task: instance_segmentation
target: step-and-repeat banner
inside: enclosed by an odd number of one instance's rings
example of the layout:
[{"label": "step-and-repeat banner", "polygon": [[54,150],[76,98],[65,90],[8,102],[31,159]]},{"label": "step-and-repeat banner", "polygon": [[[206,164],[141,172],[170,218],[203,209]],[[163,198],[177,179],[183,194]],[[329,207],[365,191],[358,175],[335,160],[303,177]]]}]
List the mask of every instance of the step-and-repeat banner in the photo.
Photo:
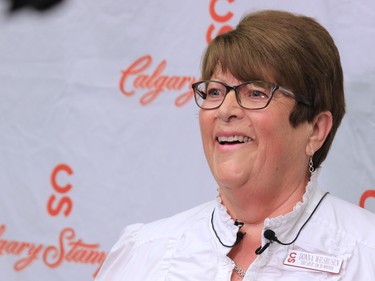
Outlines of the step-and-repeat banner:
[{"label": "step-and-repeat banner", "polygon": [[215,197],[216,185],[210,173],[203,154],[198,123],[198,110],[192,98],[191,83],[198,80],[201,55],[208,42],[218,34],[232,29],[245,13],[262,9],[280,9],[309,15],[319,20],[332,34],[341,53],[345,77],[347,113],[319,177],[323,188],[340,197],[375,212],[375,0],[335,0],[306,1],[268,0],[207,0],[203,1],[165,0],[66,0],[51,9],[41,12],[31,9],[24,9],[12,14],[7,13],[9,1],[0,1],[0,281],[33,281],[92,280],[110,249],[126,225],[137,222],[147,222],[177,213]]}]

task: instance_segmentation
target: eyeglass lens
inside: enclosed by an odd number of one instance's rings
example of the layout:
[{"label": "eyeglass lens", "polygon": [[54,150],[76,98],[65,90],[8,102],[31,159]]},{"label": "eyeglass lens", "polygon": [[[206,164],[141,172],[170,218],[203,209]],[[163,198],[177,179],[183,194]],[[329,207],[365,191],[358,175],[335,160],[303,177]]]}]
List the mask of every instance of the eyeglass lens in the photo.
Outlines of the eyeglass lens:
[{"label": "eyeglass lens", "polygon": [[204,109],[211,109],[216,108],[220,106],[224,100],[226,95],[232,90],[236,91],[237,100],[242,107],[250,109],[259,109],[265,107],[272,95],[273,87],[266,82],[258,81],[244,83],[237,86],[231,87],[221,83],[214,81],[204,81],[195,86],[195,98],[198,106]]}]

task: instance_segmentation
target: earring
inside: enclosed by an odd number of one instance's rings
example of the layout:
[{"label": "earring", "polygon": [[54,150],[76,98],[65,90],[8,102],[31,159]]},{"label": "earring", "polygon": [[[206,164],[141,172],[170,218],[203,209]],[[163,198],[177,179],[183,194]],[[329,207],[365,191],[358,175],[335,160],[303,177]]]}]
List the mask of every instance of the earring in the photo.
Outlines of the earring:
[{"label": "earring", "polygon": [[313,159],[313,155],[310,156],[308,167],[309,165],[309,172],[312,173],[315,171],[314,166]]}]

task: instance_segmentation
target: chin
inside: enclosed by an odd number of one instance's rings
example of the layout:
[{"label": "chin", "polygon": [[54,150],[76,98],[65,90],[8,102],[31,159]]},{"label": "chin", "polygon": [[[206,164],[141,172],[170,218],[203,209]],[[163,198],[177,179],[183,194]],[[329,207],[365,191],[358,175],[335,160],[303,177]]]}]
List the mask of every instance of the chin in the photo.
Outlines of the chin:
[{"label": "chin", "polygon": [[243,176],[245,175],[223,173],[225,174],[217,174],[215,177],[216,181],[220,187],[231,188],[229,189],[239,188],[243,186],[247,183],[248,179],[249,178],[245,177]]}]

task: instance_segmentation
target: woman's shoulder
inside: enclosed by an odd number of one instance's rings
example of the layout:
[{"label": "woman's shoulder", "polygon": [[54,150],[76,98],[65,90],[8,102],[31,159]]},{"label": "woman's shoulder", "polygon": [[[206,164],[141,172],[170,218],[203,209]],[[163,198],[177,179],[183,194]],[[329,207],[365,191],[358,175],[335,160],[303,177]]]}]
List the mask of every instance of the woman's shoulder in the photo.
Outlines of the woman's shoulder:
[{"label": "woman's shoulder", "polygon": [[151,241],[154,241],[160,239],[166,239],[177,238],[183,234],[186,231],[192,228],[193,225],[201,224],[208,225],[209,219],[212,212],[216,205],[216,201],[214,200],[184,211],[169,217],[157,220],[149,223],[141,224],[136,224],[130,225],[125,228],[124,233],[127,233],[127,236],[137,236],[138,243],[141,244]]},{"label": "woman's shoulder", "polygon": [[329,201],[332,208],[336,213],[341,213],[343,218],[344,218],[350,222],[354,221],[353,220],[357,221],[361,223],[367,223],[371,222],[371,226],[374,226],[374,230],[375,230],[375,226],[374,221],[375,217],[375,213],[372,212],[354,204],[350,202],[344,200],[336,196],[332,195],[330,195],[328,201]]},{"label": "woman's shoulder", "polygon": [[[186,241],[181,237],[190,237],[208,230],[210,214],[216,205],[215,200],[198,206],[170,217],[144,224],[140,223],[130,225],[126,227],[116,244],[112,248],[98,276],[97,280],[103,281],[112,280],[130,280],[136,276],[140,279],[142,270],[139,269],[140,265],[148,270],[143,273],[149,276],[154,275],[154,277],[167,269],[172,258],[173,254],[181,241]],[[144,256],[148,256],[147,260]],[[195,240],[193,244],[196,245]]]},{"label": "woman's shoulder", "polygon": [[327,197],[327,204],[324,204],[326,208],[322,208],[321,217],[324,218],[337,228],[353,236],[357,242],[365,244],[371,248],[375,251],[375,243],[373,239],[375,235],[375,213],[369,211],[354,204],[332,195]]}]

